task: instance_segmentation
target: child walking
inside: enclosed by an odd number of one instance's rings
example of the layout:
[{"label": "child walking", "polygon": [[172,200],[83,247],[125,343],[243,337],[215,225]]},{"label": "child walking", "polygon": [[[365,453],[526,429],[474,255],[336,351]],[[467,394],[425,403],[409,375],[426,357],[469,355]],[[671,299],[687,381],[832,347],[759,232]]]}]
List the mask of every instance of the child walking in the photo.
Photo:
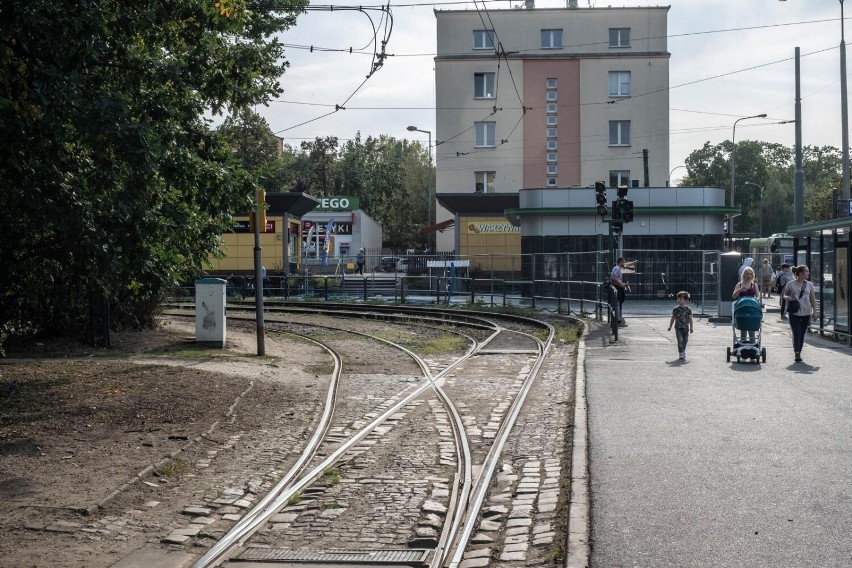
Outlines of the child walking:
[{"label": "child walking", "polygon": [[689,334],[693,332],[693,319],[691,309],[686,303],[690,297],[689,293],[685,291],[680,291],[677,295],[677,304],[673,309],[668,330],[670,331],[674,325],[677,339],[679,355],[679,360],[685,360],[685,352],[688,341]]}]

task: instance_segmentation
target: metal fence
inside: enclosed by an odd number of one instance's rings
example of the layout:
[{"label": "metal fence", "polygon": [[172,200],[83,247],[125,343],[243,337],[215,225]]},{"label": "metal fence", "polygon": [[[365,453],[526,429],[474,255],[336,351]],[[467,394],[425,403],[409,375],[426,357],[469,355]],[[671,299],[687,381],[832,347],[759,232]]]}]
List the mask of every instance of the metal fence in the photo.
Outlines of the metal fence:
[{"label": "metal fence", "polygon": [[[593,251],[578,253],[542,253],[523,255],[473,255],[467,256],[407,255],[405,263],[387,263],[387,271],[365,270],[365,275],[355,275],[350,269],[328,274],[305,271],[298,275],[270,277],[263,294],[271,297],[311,299],[317,301],[385,301],[402,303],[449,304],[469,303],[495,307],[517,306],[562,313],[605,314],[609,306],[609,292],[605,282],[612,268],[613,258],[611,251]],[[718,283],[719,251],[685,250],[625,250],[621,253],[633,267],[625,270],[624,279],[630,287],[624,309],[625,317],[671,313],[678,291],[688,291],[695,315],[717,315],[720,297]],[[255,293],[252,277],[239,276],[228,279],[228,296],[252,297]],[[185,297],[194,295],[194,290],[176,290],[176,294]]]}]

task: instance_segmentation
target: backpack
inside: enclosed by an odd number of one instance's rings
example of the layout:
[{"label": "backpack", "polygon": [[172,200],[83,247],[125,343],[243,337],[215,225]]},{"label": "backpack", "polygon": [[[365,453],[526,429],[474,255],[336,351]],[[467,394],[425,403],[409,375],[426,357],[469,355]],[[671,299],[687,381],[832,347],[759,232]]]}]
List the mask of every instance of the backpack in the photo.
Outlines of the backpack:
[{"label": "backpack", "polygon": [[782,272],[778,274],[776,281],[776,292],[779,294],[783,293],[785,287],[789,280],[789,276],[786,272]]}]

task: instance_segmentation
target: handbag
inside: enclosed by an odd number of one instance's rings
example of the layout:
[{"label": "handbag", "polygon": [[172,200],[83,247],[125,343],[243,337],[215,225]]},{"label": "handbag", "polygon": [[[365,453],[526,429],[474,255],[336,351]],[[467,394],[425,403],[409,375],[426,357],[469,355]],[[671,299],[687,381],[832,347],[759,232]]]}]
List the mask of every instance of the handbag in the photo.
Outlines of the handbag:
[{"label": "handbag", "polygon": [[787,308],[787,312],[790,314],[794,314],[800,310],[800,304],[799,300],[802,297],[806,287],[807,287],[807,282],[804,282],[801,289],[797,299],[793,299],[788,301]]}]

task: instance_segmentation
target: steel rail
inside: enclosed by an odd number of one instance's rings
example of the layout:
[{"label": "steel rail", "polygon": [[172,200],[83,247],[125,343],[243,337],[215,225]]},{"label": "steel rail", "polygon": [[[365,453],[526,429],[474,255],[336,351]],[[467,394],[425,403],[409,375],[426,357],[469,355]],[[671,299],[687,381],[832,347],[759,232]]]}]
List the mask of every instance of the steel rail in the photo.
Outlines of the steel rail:
[{"label": "steel rail", "polygon": [[[214,565],[220,561],[237,545],[242,546],[268,519],[286,506],[291,498],[321,476],[326,469],[341,459],[346,452],[368,435],[377,427],[426,390],[431,387],[437,391],[435,380],[441,379],[473,354],[477,347],[476,341],[470,338],[473,343],[470,349],[463,356],[441,371],[437,376],[433,377],[427,363],[421,358],[406,348],[387,340],[355,331],[312,324],[312,326],[348,332],[384,342],[397,348],[408,354],[417,362],[427,379],[423,384],[353,435],[321,463],[294,483],[276,493],[271,491],[265,499],[265,505],[261,510],[256,507],[252,510],[251,518],[234,527],[194,564],[192,568],[205,568]],[[466,458],[459,456],[459,464],[465,463],[466,472],[459,472],[468,487],[472,478],[469,452]],[[464,441],[462,447],[467,447],[466,438],[460,416],[455,410],[454,417],[455,429]],[[461,450],[457,441],[457,453]]]},{"label": "steel rail", "polygon": [[501,424],[498,434],[487,455],[475,484],[474,496],[468,508],[469,514],[464,529],[454,547],[454,553],[449,564],[449,568],[458,568],[460,564],[475,525],[476,519],[484,501],[499,458],[529,391],[542,366],[547,352],[552,342],[555,332],[553,326],[544,322],[538,322],[547,326],[549,332],[547,340],[543,342],[531,334],[524,334],[534,339],[539,348],[539,355],[530,371],[509,412]]}]

